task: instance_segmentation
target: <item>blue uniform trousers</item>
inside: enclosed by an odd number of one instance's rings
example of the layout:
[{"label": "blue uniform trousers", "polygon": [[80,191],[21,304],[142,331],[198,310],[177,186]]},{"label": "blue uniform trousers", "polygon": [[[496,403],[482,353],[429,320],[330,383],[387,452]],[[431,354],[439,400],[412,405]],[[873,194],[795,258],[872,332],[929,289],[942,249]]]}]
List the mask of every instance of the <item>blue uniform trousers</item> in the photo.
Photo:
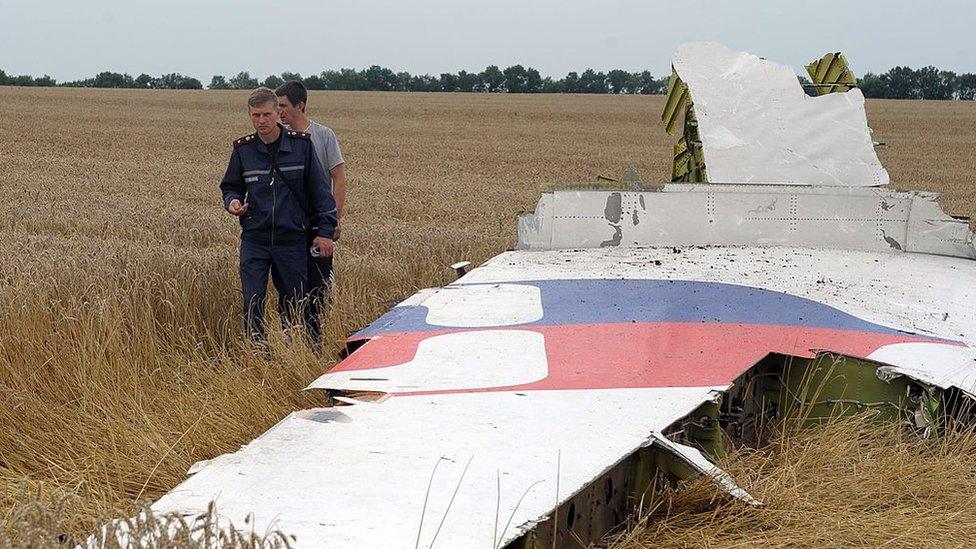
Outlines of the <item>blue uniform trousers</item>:
[{"label": "blue uniform trousers", "polygon": [[272,246],[242,239],[240,250],[240,271],[243,293],[245,330],[252,339],[261,340],[265,339],[264,309],[267,290],[269,272],[279,296],[278,309],[283,327],[287,328],[292,325],[294,312],[299,311],[301,321],[302,301],[308,286],[308,251],[303,241],[291,244],[276,244]]},{"label": "blue uniform trousers", "polygon": [[[305,321],[309,336],[313,344],[317,345],[321,343],[321,314],[331,301],[331,290],[333,282],[333,257],[314,257],[309,254],[308,259],[308,297],[305,303]],[[310,234],[308,240],[308,244],[310,248],[315,234]]]}]

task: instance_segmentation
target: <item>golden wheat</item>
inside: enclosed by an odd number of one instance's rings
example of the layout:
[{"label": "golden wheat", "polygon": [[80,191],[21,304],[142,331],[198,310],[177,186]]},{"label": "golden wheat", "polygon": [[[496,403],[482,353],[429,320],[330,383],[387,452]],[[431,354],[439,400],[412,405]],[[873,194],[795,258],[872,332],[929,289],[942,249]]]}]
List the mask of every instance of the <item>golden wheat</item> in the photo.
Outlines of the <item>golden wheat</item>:
[{"label": "golden wheat", "polygon": [[976,432],[951,432],[943,439],[934,441],[922,438],[896,425],[881,426],[863,417],[840,419],[800,432],[780,432],[769,446],[756,450],[742,450],[725,464],[729,473],[765,503],[761,510],[718,495],[710,479],[700,478],[672,494],[623,533],[610,538],[610,549],[640,549],[654,547],[905,547],[970,547],[976,532]]},{"label": "golden wheat", "polygon": [[[311,94],[310,115],[337,130],[347,161],[349,196],[337,265],[339,286],[329,315],[325,354],[275,336],[270,362],[250,355],[241,348],[236,224],[219,206],[217,184],[235,137],[251,132],[243,105],[247,92],[35,89],[0,87],[0,398],[0,523],[37,498],[63,506],[55,521],[76,540],[106,516],[132,513],[140,499],[152,499],[178,483],[193,462],[236,449],[294,409],[322,404],[299,390],[333,363],[345,334],[364,325],[417,288],[446,283],[453,277],[447,265],[460,259],[482,261],[514,244],[516,213],[534,207],[540,184],[593,180],[598,175],[617,176],[632,166],[648,181],[663,180],[669,172],[672,142],[659,125],[662,97],[318,92]],[[889,144],[881,153],[898,187],[944,191],[949,209],[964,216],[974,211],[976,103],[869,102],[876,138]]]}]

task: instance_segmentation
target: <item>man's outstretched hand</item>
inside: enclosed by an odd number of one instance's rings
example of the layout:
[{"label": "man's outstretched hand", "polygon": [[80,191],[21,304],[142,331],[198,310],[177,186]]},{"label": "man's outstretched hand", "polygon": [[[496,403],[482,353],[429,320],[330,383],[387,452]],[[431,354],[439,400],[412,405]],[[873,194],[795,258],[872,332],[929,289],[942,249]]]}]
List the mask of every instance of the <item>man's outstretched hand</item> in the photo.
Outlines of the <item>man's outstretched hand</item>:
[{"label": "man's outstretched hand", "polygon": [[333,256],[334,246],[333,240],[320,236],[319,236],[313,239],[313,245],[318,249],[320,257],[324,258]]},{"label": "man's outstretched hand", "polygon": [[237,216],[241,216],[247,211],[248,207],[247,203],[242,204],[240,200],[236,199],[232,199],[228,206],[228,210],[232,215]]}]

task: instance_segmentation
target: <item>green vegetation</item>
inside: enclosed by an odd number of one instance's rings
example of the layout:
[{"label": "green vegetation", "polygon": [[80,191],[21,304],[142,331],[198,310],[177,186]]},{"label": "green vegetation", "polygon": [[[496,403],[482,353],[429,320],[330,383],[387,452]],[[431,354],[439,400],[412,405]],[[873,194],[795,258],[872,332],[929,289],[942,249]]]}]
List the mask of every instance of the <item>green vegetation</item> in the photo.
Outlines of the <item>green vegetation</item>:
[{"label": "green vegetation", "polygon": [[[655,79],[649,71],[633,72],[615,69],[605,73],[587,69],[581,73],[571,72],[561,79],[542,77],[538,70],[517,65],[502,69],[493,65],[480,72],[443,73],[438,76],[426,75],[414,75],[375,65],[363,70],[348,69],[328,70],[305,77],[297,73],[285,72],[260,80],[243,71],[234,76],[214,75],[209,83],[208,89],[252,89],[260,85],[275,88],[286,80],[300,80],[311,90],[417,91],[440,92],[543,93],[662,94],[667,90],[667,78]],[[0,85],[29,86],[56,86],[102,88],[181,89],[203,89],[202,81],[176,73],[155,77],[143,73],[134,78],[126,73],[103,72],[91,78],[58,84],[54,79],[47,75],[37,78],[27,75],[11,76],[0,70]]]},{"label": "green vegetation", "polygon": [[[602,73],[589,68],[580,73],[574,71],[561,78],[544,77],[534,68],[515,65],[502,69],[492,64],[482,71],[416,75],[374,65],[366,69],[358,70],[347,68],[326,71],[304,77],[299,73],[285,72],[260,80],[243,71],[229,78],[222,75],[212,76],[208,89],[252,89],[260,85],[274,88],[287,80],[301,80],[310,90],[334,90],[456,92],[635,94],[666,94],[668,77],[656,79],[649,71],[633,72],[617,69]],[[969,73],[959,74],[929,66],[915,70],[908,67],[895,67],[882,74],[867,73],[857,81],[865,97],[895,99],[976,100],[976,74]],[[50,76],[9,75],[0,69],[0,85],[25,86],[54,86],[102,88],[182,89],[200,89],[204,87],[200,80],[177,73],[154,77],[144,73],[134,78],[129,74],[104,71],[88,79],[59,83]],[[800,76],[800,82],[809,83],[806,77]]]}]

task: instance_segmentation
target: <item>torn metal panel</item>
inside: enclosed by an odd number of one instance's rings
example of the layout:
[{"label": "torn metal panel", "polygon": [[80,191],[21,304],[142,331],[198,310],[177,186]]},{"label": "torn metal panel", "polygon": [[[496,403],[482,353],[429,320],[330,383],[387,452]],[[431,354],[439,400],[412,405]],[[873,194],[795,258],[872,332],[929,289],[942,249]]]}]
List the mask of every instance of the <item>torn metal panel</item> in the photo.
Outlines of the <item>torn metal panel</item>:
[{"label": "torn metal panel", "polygon": [[857,79],[851,70],[845,57],[839,51],[826,54],[821,58],[806,65],[806,69],[815,87],[816,92],[820,95],[831,93],[845,92],[857,86]]},{"label": "torn metal panel", "polygon": [[669,83],[665,107],[662,113],[662,119],[667,133],[673,134],[679,115],[684,117],[684,129],[683,134],[673,148],[672,181],[695,182],[707,182],[707,177],[702,150],[702,145],[697,128],[698,124],[688,88],[673,70]]},{"label": "torn metal panel", "polygon": [[942,388],[956,387],[976,400],[976,358],[969,347],[958,347],[935,344],[928,344],[919,342],[891,345],[878,349],[867,358],[890,365],[879,368],[883,373],[904,375],[930,385]]},{"label": "torn metal panel", "polygon": [[671,441],[662,434],[655,432],[652,436],[655,443],[700,473],[712,479],[726,492],[732,496],[754,506],[763,506],[762,502],[738,486],[730,476],[723,470],[715,465],[696,448]]},{"label": "torn metal panel", "polygon": [[690,98],[688,92],[688,88],[677,74],[672,67],[672,73],[669,81],[667,97],[664,109],[662,113],[662,121],[668,134],[672,134],[676,126],[680,116],[683,116],[690,104]]},{"label": "torn metal panel", "polygon": [[177,511],[190,515],[205,509],[213,498],[221,515],[241,519],[251,514],[249,526],[258,531],[277,528],[297,537],[297,546],[362,547],[414,547],[419,537],[419,547],[503,547],[546,517],[555,504],[569,498],[589,481],[646,443],[650,430],[661,429],[691,411],[698,402],[711,397],[712,388],[659,388],[634,390],[503,392],[486,397],[482,394],[453,394],[391,398],[380,404],[359,404],[338,409],[331,417],[316,419],[293,414],[239,451],[208,464],[152,506],[156,512]]},{"label": "torn metal panel", "polygon": [[708,245],[713,246],[800,246],[877,251],[903,251],[971,258],[976,257],[972,233],[967,222],[946,215],[936,201],[937,194],[886,189],[819,187],[668,184],[659,192],[564,190],[542,195],[537,212],[522,214],[519,224],[519,249],[558,249],[563,248]]},{"label": "torn metal panel", "polygon": [[694,106],[709,183],[848,186],[876,186],[889,184],[889,177],[876,155],[865,115],[863,94],[857,89],[814,97],[806,96],[792,68],[742,52],[735,52],[718,43],[701,42],[680,45],[674,55],[672,65],[677,75],[689,90]]},{"label": "torn metal panel", "polygon": [[[407,300],[352,338],[366,343],[310,387],[328,390],[389,390],[386,399],[322,411],[297,412],[240,451],[198,466],[195,474],[155,504],[154,511],[202,512],[213,498],[220,513],[236,524],[248,516],[256,529],[275,528],[297,536],[299,545],[404,547],[432,545],[460,547],[506,544],[533,530],[560,506],[663,431],[713,398],[771,352],[813,358],[817,349],[882,361],[901,372],[921,368],[936,383],[964,383],[968,371],[945,375],[925,365],[942,363],[948,352],[958,354],[957,364],[976,358],[976,264],[970,260],[930,255],[785,248],[600,248],[566,251],[518,251],[501,254],[446,288],[427,290]],[[667,444],[683,458],[723,481],[695,451]],[[484,306],[486,295],[499,302],[496,311]]]}]

